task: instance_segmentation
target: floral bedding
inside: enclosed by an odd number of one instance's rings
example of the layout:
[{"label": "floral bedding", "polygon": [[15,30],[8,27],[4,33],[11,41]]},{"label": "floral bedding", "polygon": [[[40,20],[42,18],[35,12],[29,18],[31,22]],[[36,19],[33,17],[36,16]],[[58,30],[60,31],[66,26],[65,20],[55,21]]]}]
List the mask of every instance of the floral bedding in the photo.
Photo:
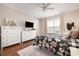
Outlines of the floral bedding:
[{"label": "floral bedding", "polygon": [[64,56],[62,55],[66,56],[70,56],[70,51],[69,46],[67,42],[67,41],[64,40],[63,36],[59,35],[43,35],[41,36],[36,36],[36,38],[34,40],[34,44],[32,45],[36,45],[39,46],[41,48],[46,48],[50,51],[54,53],[56,55]]}]

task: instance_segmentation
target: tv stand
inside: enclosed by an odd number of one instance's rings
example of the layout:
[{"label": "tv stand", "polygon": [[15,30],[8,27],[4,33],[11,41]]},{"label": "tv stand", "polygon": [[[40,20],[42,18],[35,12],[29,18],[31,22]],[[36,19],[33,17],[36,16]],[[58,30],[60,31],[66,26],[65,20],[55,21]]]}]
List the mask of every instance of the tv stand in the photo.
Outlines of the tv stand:
[{"label": "tv stand", "polygon": [[22,33],[22,43],[25,41],[27,41],[35,38],[36,36],[36,30],[23,30]]}]

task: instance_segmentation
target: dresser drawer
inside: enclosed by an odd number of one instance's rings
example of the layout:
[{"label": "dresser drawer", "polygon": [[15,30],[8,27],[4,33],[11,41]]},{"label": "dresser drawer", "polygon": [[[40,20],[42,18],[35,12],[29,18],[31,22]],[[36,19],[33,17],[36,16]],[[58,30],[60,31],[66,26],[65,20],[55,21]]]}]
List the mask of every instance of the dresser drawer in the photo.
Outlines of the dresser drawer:
[{"label": "dresser drawer", "polygon": [[20,39],[18,38],[13,38],[11,39],[3,39],[1,42],[2,46],[4,47],[15,44],[20,43]]},{"label": "dresser drawer", "polygon": [[14,44],[21,43],[21,36],[20,38],[21,32],[21,28],[15,27],[3,26],[1,26],[1,47],[4,47],[9,46]]}]

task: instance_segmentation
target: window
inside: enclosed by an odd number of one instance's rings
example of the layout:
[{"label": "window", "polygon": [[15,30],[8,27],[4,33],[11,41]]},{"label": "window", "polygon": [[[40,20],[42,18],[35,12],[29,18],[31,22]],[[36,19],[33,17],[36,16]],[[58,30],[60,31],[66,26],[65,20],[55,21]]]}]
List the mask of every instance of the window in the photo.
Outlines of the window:
[{"label": "window", "polygon": [[47,25],[48,33],[59,33],[60,31],[60,17],[58,15],[57,17],[53,17],[47,20]]}]

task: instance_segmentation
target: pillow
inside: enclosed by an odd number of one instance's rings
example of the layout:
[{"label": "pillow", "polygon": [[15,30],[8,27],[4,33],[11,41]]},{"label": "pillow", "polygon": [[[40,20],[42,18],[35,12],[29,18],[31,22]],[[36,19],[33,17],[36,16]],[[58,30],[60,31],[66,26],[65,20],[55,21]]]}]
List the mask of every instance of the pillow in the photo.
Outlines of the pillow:
[{"label": "pillow", "polygon": [[71,38],[74,39],[78,39],[79,37],[79,31],[72,31],[70,35]]},{"label": "pillow", "polygon": [[68,32],[65,36],[65,38],[70,39],[71,37],[72,31]]}]

